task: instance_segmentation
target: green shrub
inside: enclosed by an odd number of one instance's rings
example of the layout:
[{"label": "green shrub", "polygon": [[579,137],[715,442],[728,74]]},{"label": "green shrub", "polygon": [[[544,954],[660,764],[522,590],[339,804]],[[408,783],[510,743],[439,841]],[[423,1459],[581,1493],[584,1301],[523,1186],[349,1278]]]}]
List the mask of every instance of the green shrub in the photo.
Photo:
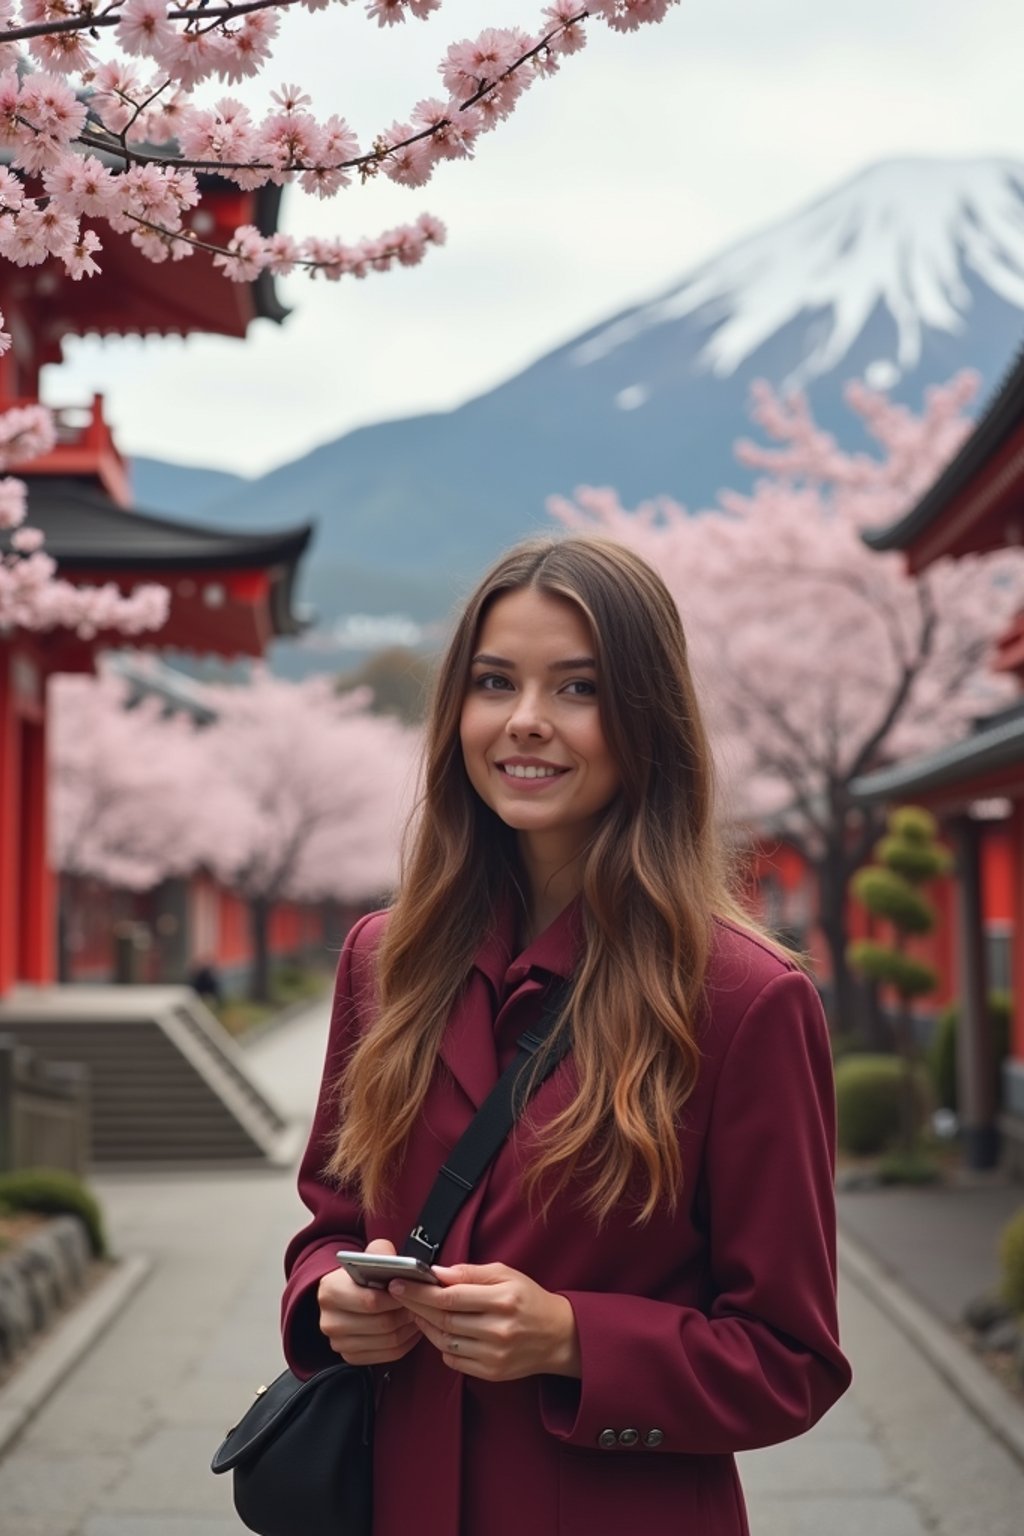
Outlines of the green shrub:
[{"label": "green shrub", "polygon": [[849,963],[869,980],[894,987],[906,999],[923,996],[934,990],[938,977],[934,968],[904,953],[871,940],[859,940],[850,944],[848,950]]},{"label": "green shrub", "polygon": [[877,861],[912,883],[926,883],[947,872],[951,862],[947,851],[939,846],[910,841],[902,837],[889,835],[885,837],[875,846],[874,856]]},{"label": "green shrub", "polygon": [[22,1210],[46,1214],[71,1214],[79,1217],[85,1225],[93,1252],[102,1257],[107,1251],[101,1210],[96,1199],[83,1182],[71,1173],[47,1168],[36,1168],[0,1175],[0,1205],[12,1211]]},{"label": "green shrub", "polygon": [[915,805],[907,805],[890,809],[887,818],[887,823],[892,833],[899,838],[913,844],[923,845],[932,842],[938,836],[939,824],[934,815],[924,807]]},{"label": "green shrub", "polygon": [[1003,1227],[999,1243],[999,1251],[1002,1268],[1002,1294],[1007,1303],[1019,1314],[1024,1315],[1024,1206]]},{"label": "green shrub", "polygon": [[[857,1054],[844,1057],[836,1066],[835,1073],[838,1117],[838,1144],[843,1151],[855,1154],[872,1154],[882,1152],[897,1144],[900,1138],[904,1064],[896,1055]],[[923,1124],[929,1105],[928,1083],[923,1073],[915,1073],[915,1094],[918,1123]]]},{"label": "green shrub", "polygon": [[872,865],[858,870],[852,878],[851,884],[855,897],[873,914],[888,920],[908,934],[922,934],[930,932],[934,926],[935,917],[933,905],[911,885],[907,879],[890,869]]},{"label": "green shrub", "polygon": [[933,1157],[919,1149],[910,1153],[895,1151],[884,1154],[878,1162],[877,1176],[882,1185],[929,1185],[939,1181],[941,1174],[940,1167]]},{"label": "green shrub", "polygon": [[[959,1022],[959,1005],[954,1002],[946,1006],[939,1015],[928,1058],[929,1066],[939,1104],[954,1111],[958,1108],[957,1095],[957,1038]],[[1012,998],[1008,992],[991,992],[988,999],[989,1015],[993,1035],[996,1102],[1001,1098],[1001,1075],[1002,1063],[1009,1051],[1012,1010]]]}]

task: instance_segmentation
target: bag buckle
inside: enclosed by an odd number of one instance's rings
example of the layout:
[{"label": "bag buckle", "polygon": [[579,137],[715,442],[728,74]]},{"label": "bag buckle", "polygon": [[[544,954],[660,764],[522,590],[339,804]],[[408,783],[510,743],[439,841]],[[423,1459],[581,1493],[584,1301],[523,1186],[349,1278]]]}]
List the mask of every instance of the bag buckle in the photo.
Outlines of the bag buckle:
[{"label": "bag buckle", "polygon": [[433,1242],[423,1226],[418,1224],[412,1231],[409,1239],[410,1243],[418,1244],[424,1251],[426,1255],[426,1263],[432,1264],[441,1245]]}]

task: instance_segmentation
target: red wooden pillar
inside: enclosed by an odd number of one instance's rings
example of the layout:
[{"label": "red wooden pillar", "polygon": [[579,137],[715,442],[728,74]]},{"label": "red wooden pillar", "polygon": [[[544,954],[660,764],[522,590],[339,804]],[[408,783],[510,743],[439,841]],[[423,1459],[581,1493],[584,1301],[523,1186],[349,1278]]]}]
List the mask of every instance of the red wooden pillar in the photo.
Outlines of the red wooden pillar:
[{"label": "red wooden pillar", "polygon": [[54,886],[47,859],[47,778],[43,668],[31,642],[0,643],[0,996],[20,980],[38,983],[52,981],[55,943]]},{"label": "red wooden pillar", "polygon": [[1012,814],[1009,823],[1011,856],[1012,904],[1011,919],[1013,927],[1012,948],[1012,985],[1013,1007],[1011,1026],[1010,1057],[1024,1067],[1024,801],[1014,799]]},{"label": "red wooden pillar", "polygon": [[23,917],[20,927],[19,976],[21,980],[39,984],[52,982],[54,978],[56,923],[55,884],[48,857],[46,729],[45,713],[40,711],[38,718],[23,720],[21,751],[21,787],[22,821],[20,882]]},{"label": "red wooden pillar", "polygon": [[10,643],[0,641],[0,996],[9,991],[17,978],[20,911],[18,886],[21,861],[19,800],[21,783],[20,730],[12,677],[14,651]]}]

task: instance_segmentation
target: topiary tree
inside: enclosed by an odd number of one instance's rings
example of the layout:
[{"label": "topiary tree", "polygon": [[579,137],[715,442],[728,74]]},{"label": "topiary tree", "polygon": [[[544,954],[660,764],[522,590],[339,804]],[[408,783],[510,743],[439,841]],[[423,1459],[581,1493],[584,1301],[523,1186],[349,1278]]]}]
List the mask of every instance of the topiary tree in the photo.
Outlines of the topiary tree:
[{"label": "topiary tree", "polygon": [[851,882],[852,894],[872,916],[887,922],[893,936],[889,944],[873,940],[856,941],[847,949],[850,966],[868,979],[891,989],[899,1000],[895,1028],[898,1051],[903,1063],[901,1103],[901,1150],[909,1157],[914,1151],[920,1117],[916,1091],[917,1055],[911,1004],[934,990],[939,979],[934,968],[907,952],[909,941],[935,929],[935,910],[920,888],[950,870],[951,856],[936,840],[937,822],[924,808],[909,806],[891,810],[887,819],[888,833],[874,847],[875,863],[856,872]]}]

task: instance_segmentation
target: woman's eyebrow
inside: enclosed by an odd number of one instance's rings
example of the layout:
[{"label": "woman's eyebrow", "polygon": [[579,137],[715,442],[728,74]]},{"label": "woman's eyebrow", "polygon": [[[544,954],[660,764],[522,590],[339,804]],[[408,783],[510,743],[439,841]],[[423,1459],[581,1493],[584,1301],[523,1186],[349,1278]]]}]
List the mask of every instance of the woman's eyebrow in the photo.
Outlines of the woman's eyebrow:
[{"label": "woman's eyebrow", "polygon": [[[596,670],[596,661],[590,657],[583,656],[553,662],[548,665],[548,671],[570,671],[582,669],[589,669]],[[511,660],[494,655],[483,653],[473,656],[471,664],[499,667],[505,670],[516,670],[516,664]]]}]

